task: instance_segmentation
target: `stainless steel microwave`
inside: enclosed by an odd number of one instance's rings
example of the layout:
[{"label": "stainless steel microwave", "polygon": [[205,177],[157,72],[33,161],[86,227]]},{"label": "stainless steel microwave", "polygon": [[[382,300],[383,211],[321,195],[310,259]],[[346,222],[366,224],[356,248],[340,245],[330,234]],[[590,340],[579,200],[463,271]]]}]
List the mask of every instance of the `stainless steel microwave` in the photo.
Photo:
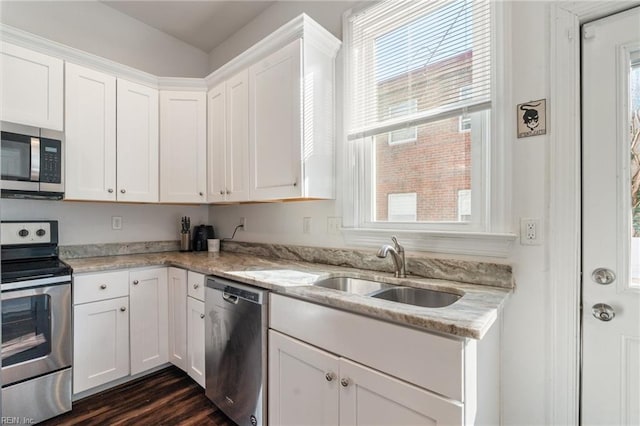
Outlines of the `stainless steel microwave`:
[{"label": "stainless steel microwave", "polygon": [[62,174],[62,142],[58,140],[7,132],[1,132],[0,154],[1,192],[3,198],[17,198],[62,199],[64,194],[64,186]]}]

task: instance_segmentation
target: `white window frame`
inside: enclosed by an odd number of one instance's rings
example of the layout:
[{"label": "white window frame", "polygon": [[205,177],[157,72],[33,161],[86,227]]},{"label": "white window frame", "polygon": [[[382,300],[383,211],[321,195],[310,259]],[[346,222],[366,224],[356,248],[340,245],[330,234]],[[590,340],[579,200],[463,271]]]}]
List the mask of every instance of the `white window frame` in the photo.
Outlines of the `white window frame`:
[{"label": "white window frame", "polygon": [[[411,126],[411,127],[388,132],[388,145],[391,146],[404,144],[418,141],[417,140],[417,126]],[[393,110],[403,110],[409,113],[413,113],[417,111],[417,99],[408,99],[389,106],[389,113],[390,117],[394,116]],[[404,132],[406,131],[412,131],[413,136],[403,139],[397,140],[393,140],[393,135],[398,133],[396,132]]]},{"label": "white window frame", "polygon": [[[371,140],[364,139],[349,141],[343,128],[343,226],[342,230],[345,243],[373,247],[386,242],[392,235],[396,235],[407,249],[459,254],[499,257],[507,257],[517,236],[511,232],[511,219],[511,148],[507,141],[514,131],[512,120],[503,119],[511,116],[511,82],[509,41],[511,32],[507,11],[509,7],[506,2],[491,2],[493,43],[491,47],[493,66],[491,79],[492,85],[491,116],[486,130],[472,122],[472,131],[489,132],[491,140],[481,154],[482,161],[486,162],[482,177],[485,187],[473,186],[472,196],[478,197],[486,193],[486,202],[474,200],[473,206],[482,206],[475,222],[451,223],[436,222],[426,223],[371,222],[370,217],[373,204],[371,182],[375,182],[375,170],[364,165],[373,156]],[[343,15],[344,57],[343,65],[345,118],[343,123],[349,123],[350,93],[350,77],[349,61],[351,44],[348,18],[371,5],[364,2]]]}]

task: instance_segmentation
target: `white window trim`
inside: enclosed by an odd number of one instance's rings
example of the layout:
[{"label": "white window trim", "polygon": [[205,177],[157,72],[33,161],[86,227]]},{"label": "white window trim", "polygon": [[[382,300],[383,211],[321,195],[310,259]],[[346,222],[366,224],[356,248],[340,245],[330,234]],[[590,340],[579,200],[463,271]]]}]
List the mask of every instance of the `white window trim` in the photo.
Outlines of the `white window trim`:
[{"label": "white window trim", "polygon": [[[482,212],[483,230],[466,223],[456,223],[456,230],[447,229],[447,223],[430,224],[429,229],[424,229],[424,224],[378,223],[365,223],[362,209],[367,206],[363,189],[365,180],[372,178],[363,166],[365,149],[359,146],[363,141],[347,141],[346,128],[343,132],[344,155],[343,170],[343,200],[343,236],[346,244],[374,247],[387,242],[392,235],[396,235],[407,249],[433,252],[498,257],[507,257],[517,236],[511,232],[511,149],[507,139],[513,135],[513,122],[499,118],[510,117],[512,98],[511,92],[510,51],[511,30],[507,10],[509,6],[504,2],[492,2],[492,32],[494,40],[492,51],[494,66],[492,73],[492,83],[493,87],[491,115],[491,143],[485,153],[488,164],[484,181],[488,186],[480,191],[472,191],[477,195],[487,191],[487,203]],[[344,57],[348,58],[351,42],[348,28],[350,16],[370,5],[365,3],[345,13],[343,17],[344,39]],[[349,61],[345,59],[343,63],[344,89],[343,105],[349,105],[350,81]],[[350,123],[346,107],[344,123]],[[348,200],[359,200],[355,204]]]}]

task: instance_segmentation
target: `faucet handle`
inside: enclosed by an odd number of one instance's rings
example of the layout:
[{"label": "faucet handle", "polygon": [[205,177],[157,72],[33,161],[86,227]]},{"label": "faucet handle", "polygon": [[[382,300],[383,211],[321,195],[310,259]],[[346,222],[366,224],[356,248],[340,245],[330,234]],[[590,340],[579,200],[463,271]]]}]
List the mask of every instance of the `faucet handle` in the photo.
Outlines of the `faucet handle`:
[{"label": "faucet handle", "polygon": [[392,236],[392,238],[391,238],[394,244],[394,248],[399,252],[402,250],[404,250],[404,248],[399,244],[396,236]]}]

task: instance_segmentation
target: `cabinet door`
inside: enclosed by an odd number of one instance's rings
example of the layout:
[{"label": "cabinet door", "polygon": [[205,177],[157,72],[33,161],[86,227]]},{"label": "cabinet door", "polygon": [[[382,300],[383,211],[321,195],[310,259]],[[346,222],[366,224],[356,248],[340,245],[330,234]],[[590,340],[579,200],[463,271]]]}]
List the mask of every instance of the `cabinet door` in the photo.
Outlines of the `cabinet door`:
[{"label": "cabinet door", "polygon": [[65,99],[66,103],[65,116],[66,125],[65,136],[65,198],[79,200],[116,201],[116,79],[112,76],[73,64],[67,62],[65,76]]},{"label": "cabinet door", "polygon": [[400,426],[427,425],[462,425],[464,421],[463,404],[447,399],[430,392],[345,359],[340,358],[340,425],[396,425]]},{"label": "cabinet door", "polygon": [[274,426],[279,425],[337,425],[339,409],[339,359],[333,355],[301,342],[290,338],[269,329],[269,424]]},{"label": "cabinet door", "polygon": [[0,87],[1,93],[0,100],[0,120],[25,125],[62,131],[63,127],[63,61],[59,59],[4,42],[0,50]]},{"label": "cabinet door", "polygon": [[160,97],[160,202],[201,203],[205,202],[206,182],[206,94],[202,92],[162,91]]},{"label": "cabinet door", "polygon": [[203,302],[204,302],[205,292],[205,275],[197,272],[189,271],[187,280],[188,284],[188,296],[192,297]]},{"label": "cabinet door", "polygon": [[187,270],[171,267],[168,269],[169,315],[168,324],[169,330],[168,334],[169,342],[169,361],[184,371],[187,371]]},{"label": "cabinet door", "polygon": [[214,202],[224,201],[226,198],[226,147],[226,86],[224,82],[209,91],[207,95],[208,109],[208,163],[207,167],[208,173],[208,202]]},{"label": "cabinet door", "polygon": [[187,319],[188,339],[188,373],[201,387],[205,388],[205,314],[204,312],[205,308],[204,303],[191,297],[188,297],[187,305],[188,313]]},{"label": "cabinet door", "polygon": [[168,302],[167,271],[165,267],[146,270],[134,271],[130,272],[130,304],[131,374],[133,375],[168,362]]},{"label": "cabinet door", "polygon": [[231,201],[244,201],[249,200],[249,134],[248,123],[249,117],[248,70],[243,70],[226,82],[226,118],[227,122],[226,129],[226,200]]},{"label": "cabinet door", "polygon": [[301,40],[297,40],[250,68],[250,148],[251,200],[262,200],[300,197],[302,193],[301,170],[301,123],[302,119],[301,98],[301,64],[302,44]]},{"label": "cabinet door", "polygon": [[158,155],[159,151],[158,134],[158,90],[119,79],[117,83],[117,201],[148,202],[158,202]]},{"label": "cabinet door", "polygon": [[129,300],[127,296],[113,299],[74,306],[74,350],[73,373],[73,392],[76,394],[94,387],[128,375],[129,371],[129,314],[128,310]]}]

